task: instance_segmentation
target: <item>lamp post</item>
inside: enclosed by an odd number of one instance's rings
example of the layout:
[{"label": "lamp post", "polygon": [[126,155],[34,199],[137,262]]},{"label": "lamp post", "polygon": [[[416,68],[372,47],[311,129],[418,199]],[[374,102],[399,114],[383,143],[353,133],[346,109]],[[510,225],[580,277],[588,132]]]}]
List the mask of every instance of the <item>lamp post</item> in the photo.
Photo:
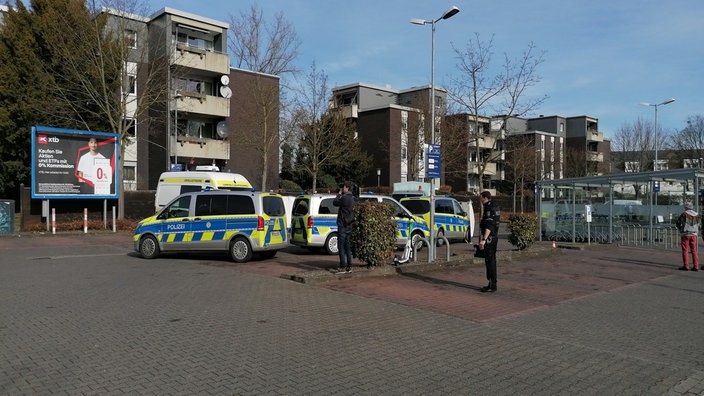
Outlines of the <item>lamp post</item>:
[{"label": "lamp post", "polygon": [[[461,11],[457,6],[453,6],[442,14],[439,18],[427,20],[415,18],[410,20],[411,23],[419,25],[431,24],[431,85],[430,89],[431,121],[430,125],[431,135],[430,144],[434,144],[435,140],[435,52],[435,26],[438,21],[450,18]],[[435,213],[435,196],[434,179],[430,178],[430,183],[430,236],[429,255],[431,261],[435,259],[435,239],[434,235]]]},{"label": "lamp post", "polygon": [[[173,143],[174,157],[174,164],[178,165],[178,157],[177,153],[178,147],[178,99],[183,97],[179,90],[176,90],[174,94],[174,134],[173,139],[174,145]],[[171,142],[171,137],[169,137],[169,138]]]},{"label": "lamp post", "polygon": [[650,106],[654,107],[655,120],[654,131],[654,161],[653,170],[656,171],[658,162],[658,116],[657,114],[658,106],[670,104],[676,100],[673,97],[662,102],[657,104],[646,102],[639,103],[644,106]]},{"label": "lamp post", "polygon": [[377,187],[380,187],[380,180],[381,172],[381,168],[377,168],[376,170],[377,178]]}]

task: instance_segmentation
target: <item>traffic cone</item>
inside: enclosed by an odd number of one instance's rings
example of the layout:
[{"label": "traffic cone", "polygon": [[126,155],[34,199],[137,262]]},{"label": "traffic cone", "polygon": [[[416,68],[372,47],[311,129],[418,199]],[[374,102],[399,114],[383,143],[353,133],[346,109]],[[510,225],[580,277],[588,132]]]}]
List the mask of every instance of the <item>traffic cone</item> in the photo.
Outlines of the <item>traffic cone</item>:
[{"label": "traffic cone", "polygon": [[556,248],[556,243],[553,239],[552,244],[552,248]]}]

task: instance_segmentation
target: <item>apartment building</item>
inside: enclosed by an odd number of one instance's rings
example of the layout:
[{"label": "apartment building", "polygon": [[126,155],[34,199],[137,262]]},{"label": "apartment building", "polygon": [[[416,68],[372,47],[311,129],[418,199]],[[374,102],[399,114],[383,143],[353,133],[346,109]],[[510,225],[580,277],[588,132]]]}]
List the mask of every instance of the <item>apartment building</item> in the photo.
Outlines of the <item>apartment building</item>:
[{"label": "apartment building", "polygon": [[[416,87],[404,90],[395,90],[388,87],[380,87],[368,84],[356,83],[333,88],[331,108],[339,111],[356,126],[358,138],[363,149],[372,155],[373,159],[372,171],[364,180],[360,181],[363,185],[391,185],[396,182],[420,180],[425,179],[425,168],[423,156],[423,146],[428,140],[430,126],[427,122],[430,118],[430,86]],[[436,120],[440,120],[445,111],[446,93],[444,89],[435,87]],[[436,137],[439,136],[440,123],[436,122]]]},{"label": "apartment building", "polygon": [[[147,17],[126,14],[106,9],[112,21],[108,28],[126,30],[126,36],[131,37],[131,60],[127,64],[130,92],[136,98],[128,102],[124,118],[135,118],[124,156],[124,188],[128,190],[154,189],[162,172],[169,170],[193,170],[200,165],[243,174],[259,189],[262,185],[264,168],[268,186],[278,186],[278,169],[279,77],[232,68],[227,50],[228,23],[166,7]],[[262,160],[261,150],[255,146],[256,138],[250,136],[261,132],[250,120],[264,116],[253,109],[263,103],[255,98],[255,86],[271,91],[277,100],[269,106],[265,124],[276,133],[277,138],[268,141],[266,161]],[[145,93],[147,84],[155,84],[161,88],[149,90],[149,95],[159,95],[157,100],[149,99],[147,111],[137,111],[136,107],[140,104],[139,96]]]}]

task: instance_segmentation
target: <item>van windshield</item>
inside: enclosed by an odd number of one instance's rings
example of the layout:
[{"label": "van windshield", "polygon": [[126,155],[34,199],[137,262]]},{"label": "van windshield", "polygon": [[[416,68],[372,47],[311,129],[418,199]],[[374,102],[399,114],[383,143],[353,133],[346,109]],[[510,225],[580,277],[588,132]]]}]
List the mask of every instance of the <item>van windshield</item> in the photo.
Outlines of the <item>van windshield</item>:
[{"label": "van windshield", "polygon": [[413,199],[404,200],[400,203],[409,210],[412,214],[417,215],[421,215],[430,212],[430,205],[429,200]]}]

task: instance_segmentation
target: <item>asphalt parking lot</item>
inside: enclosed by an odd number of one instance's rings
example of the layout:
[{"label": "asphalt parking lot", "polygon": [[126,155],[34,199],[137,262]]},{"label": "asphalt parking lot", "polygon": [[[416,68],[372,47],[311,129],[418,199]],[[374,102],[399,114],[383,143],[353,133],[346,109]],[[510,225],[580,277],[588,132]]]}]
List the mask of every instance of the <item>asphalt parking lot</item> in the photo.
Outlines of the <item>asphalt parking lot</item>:
[{"label": "asphalt parking lot", "polygon": [[499,292],[489,295],[477,292],[485,283],[483,265],[466,259],[470,246],[455,245],[454,264],[404,265],[384,275],[358,265],[351,276],[334,276],[327,270],[336,266],[336,258],[292,250],[280,253],[275,259],[236,264],[223,256],[203,255],[171,256],[153,260],[142,260],[133,252],[129,235],[119,234],[1,237],[0,244],[0,394],[422,394],[704,394],[704,341],[701,336],[704,320],[704,272],[681,272],[679,252],[596,246],[582,250],[540,248],[544,251],[532,255],[514,254],[508,245],[499,261]]}]

